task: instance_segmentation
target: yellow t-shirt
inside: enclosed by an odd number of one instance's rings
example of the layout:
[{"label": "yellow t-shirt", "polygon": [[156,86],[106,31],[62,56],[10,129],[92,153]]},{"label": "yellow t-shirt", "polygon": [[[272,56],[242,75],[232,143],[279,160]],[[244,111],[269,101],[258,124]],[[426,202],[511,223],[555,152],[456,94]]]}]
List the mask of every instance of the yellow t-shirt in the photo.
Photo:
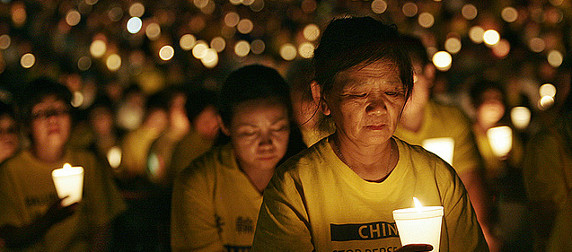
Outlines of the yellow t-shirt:
[{"label": "yellow t-shirt", "polygon": [[198,134],[196,130],[191,129],[191,130],[182,140],[178,142],[173,152],[170,168],[174,175],[181,171],[189,165],[191,161],[208,151],[213,144],[214,141],[205,139]]},{"label": "yellow t-shirt", "polygon": [[82,166],[84,170],[84,178],[83,197],[74,215],[51,227],[42,241],[24,251],[86,251],[93,246],[89,242],[93,236],[92,231],[109,223],[114,218],[124,211],[126,207],[111,178],[97,162],[93,154],[69,149],[61,160],[50,164],[42,163],[34,157],[29,150],[24,150],[0,166],[0,226],[8,224],[16,226],[24,226],[45,213],[51,204],[58,198],[51,174],[52,170],[62,167],[64,163],[69,163],[73,166]]},{"label": "yellow t-shirt", "polygon": [[232,251],[247,251],[251,247],[259,211],[262,200],[262,196],[252,184],[248,178],[238,167],[232,147],[228,144],[224,146],[214,148],[195,160],[177,176],[173,190],[173,196],[171,230],[171,244],[174,251],[188,250],[199,251],[221,251],[225,249]]},{"label": "yellow t-shirt", "polygon": [[417,145],[421,145],[425,139],[449,137],[454,139],[454,145],[452,165],[459,175],[465,172],[473,171],[481,166],[481,161],[477,147],[474,138],[470,122],[460,109],[452,106],[444,105],[429,101],[424,112],[424,120],[420,129],[416,132],[410,131],[399,126],[395,131],[394,135],[411,144]]},{"label": "yellow t-shirt", "polygon": [[452,168],[440,159],[418,146],[413,146],[394,138],[397,143],[399,151],[399,161],[390,175],[381,183],[367,182],[360,177],[335,155],[330,145],[331,137],[321,141],[288,161],[280,167],[265,191],[254,241],[253,251],[318,251],[323,252],[346,251],[394,251],[401,246],[392,210],[412,207],[412,197],[416,197],[425,205],[430,206],[435,205],[444,206],[444,216],[441,234],[440,251],[488,251],[487,246],[464,187]]}]

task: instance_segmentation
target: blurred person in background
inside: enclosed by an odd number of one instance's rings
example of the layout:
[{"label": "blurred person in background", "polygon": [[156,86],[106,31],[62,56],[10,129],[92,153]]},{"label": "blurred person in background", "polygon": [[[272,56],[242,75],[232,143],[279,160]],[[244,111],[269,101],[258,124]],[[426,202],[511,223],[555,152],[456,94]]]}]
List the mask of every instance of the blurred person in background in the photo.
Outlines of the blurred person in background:
[{"label": "blurred person in background", "polygon": [[572,245],[572,109],[572,94],[570,90],[570,74],[560,80],[558,91],[557,102],[550,110],[541,112],[546,114],[540,131],[531,137],[526,146],[523,164],[523,179],[529,203],[531,226],[533,227],[534,251],[572,251]]},{"label": "blurred person in background", "polygon": [[14,109],[11,105],[0,101],[0,164],[5,160],[12,156],[19,150],[20,146],[20,142],[19,127]]},{"label": "blurred person in background", "polygon": [[[521,173],[522,169],[523,145],[517,133],[512,126],[508,117],[504,89],[500,83],[483,79],[473,83],[469,93],[475,113],[473,124],[473,130],[480,155],[483,159],[485,167],[485,179],[488,191],[492,197],[492,206],[491,222],[495,227],[495,233],[502,241],[505,250],[526,248],[530,244],[524,241],[527,226],[525,196]],[[511,133],[511,147],[506,154],[500,156],[493,149],[495,143],[506,139],[490,139],[486,133],[491,129],[500,126],[508,126]],[[503,136],[495,136],[495,138],[503,138]]]},{"label": "blurred person in background", "polygon": [[288,85],[276,70],[260,65],[249,65],[232,72],[223,85],[219,99],[220,126],[223,133],[229,137],[230,142],[213,148],[195,160],[177,176],[173,190],[173,196],[171,230],[171,243],[173,251],[238,251],[247,250],[251,247],[262,198],[262,193],[273,175],[278,163],[305,148],[300,134],[293,133],[296,125],[293,121]]},{"label": "blurred person in background", "polygon": [[[111,222],[126,208],[112,180],[91,153],[71,148],[66,148],[72,126],[70,111],[71,92],[64,86],[47,78],[40,78],[29,83],[21,97],[23,103],[20,107],[25,128],[31,140],[31,146],[5,162],[0,168],[0,231],[0,235],[5,241],[7,248],[30,251],[104,251],[108,248],[111,235]],[[82,200],[64,207],[56,192],[51,173],[54,169],[63,167],[64,163],[84,167],[83,195]]]},{"label": "blurred person in background", "polygon": [[497,252],[501,246],[493,232],[490,217],[491,213],[491,198],[486,189],[482,162],[471,127],[471,122],[461,109],[454,106],[440,104],[431,99],[431,91],[436,70],[429,58],[425,47],[420,39],[406,34],[402,39],[402,46],[406,47],[412,63],[414,74],[414,84],[411,96],[403,111],[398,127],[395,132],[395,136],[411,144],[422,145],[424,141],[431,139],[447,138],[452,139],[454,144],[452,162],[451,164],[461,179],[467,190],[490,249]]},{"label": "blurred person in background", "polygon": [[413,88],[413,74],[409,57],[400,40],[400,35],[394,26],[385,24],[370,17],[348,17],[333,20],[324,31],[318,47],[314,52],[315,80],[312,84],[312,94],[322,113],[335,124],[335,132],[289,160],[279,167],[265,191],[254,240],[253,251],[432,251],[433,246],[425,244],[410,244],[402,247],[392,210],[411,207],[413,197],[417,197],[426,205],[436,205],[445,207],[440,240],[440,251],[488,251],[487,246],[465,188],[451,166],[431,153],[418,146],[411,145],[393,136],[403,109]]},{"label": "blurred person in background", "polygon": [[323,114],[319,112],[319,107],[313,100],[310,87],[314,77],[312,62],[309,60],[300,60],[292,63],[288,68],[286,75],[286,80],[290,86],[292,103],[295,119],[302,133],[305,142],[308,147],[316,143],[323,138],[333,133],[333,125],[330,125],[328,120],[324,120]]}]

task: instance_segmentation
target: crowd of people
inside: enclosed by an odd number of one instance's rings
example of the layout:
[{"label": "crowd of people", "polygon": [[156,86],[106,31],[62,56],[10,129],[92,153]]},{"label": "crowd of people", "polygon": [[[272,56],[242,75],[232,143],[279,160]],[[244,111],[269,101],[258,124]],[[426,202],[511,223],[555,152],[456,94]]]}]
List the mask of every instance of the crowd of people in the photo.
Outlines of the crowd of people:
[{"label": "crowd of people", "polygon": [[[443,104],[434,92],[439,76],[421,39],[410,35],[400,34],[395,27],[368,17],[347,17],[333,20],[324,31],[312,61],[293,62],[283,75],[271,66],[251,64],[237,68],[228,75],[219,90],[197,87],[174,86],[149,94],[134,85],[125,88],[120,96],[101,88],[90,105],[84,108],[72,107],[73,95],[61,80],[38,78],[27,84],[12,102],[1,102],[0,116],[0,250],[61,251],[304,251],[432,251],[428,244],[401,245],[392,214],[392,210],[410,207],[414,196],[428,205],[444,206],[440,251],[563,251],[571,249],[572,207],[572,123],[570,85],[570,70],[563,65],[558,85],[561,98],[547,111],[532,110],[534,130],[516,128],[510,119],[511,104],[506,86],[484,78],[474,81],[468,91],[473,111],[467,111],[459,104]],[[65,163],[83,167],[85,171],[82,201],[63,205],[52,180],[51,172]],[[512,129],[511,150],[501,156],[494,153],[488,130],[503,125]],[[387,232],[364,239],[352,227],[371,223],[388,226]],[[452,152],[446,157],[426,146],[427,140],[444,139],[452,143]]]}]

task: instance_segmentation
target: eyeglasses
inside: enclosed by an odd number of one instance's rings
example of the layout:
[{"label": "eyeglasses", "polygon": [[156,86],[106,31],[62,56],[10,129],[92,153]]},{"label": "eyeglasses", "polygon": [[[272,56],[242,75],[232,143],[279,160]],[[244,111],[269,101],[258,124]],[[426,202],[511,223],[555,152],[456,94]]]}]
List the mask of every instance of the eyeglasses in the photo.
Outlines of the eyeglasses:
[{"label": "eyeglasses", "polygon": [[31,114],[33,115],[31,116],[33,120],[44,120],[50,118],[48,117],[56,116],[60,117],[58,116],[68,115],[69,113],[69,109],[50,109],[46,110],[41,110]]}]

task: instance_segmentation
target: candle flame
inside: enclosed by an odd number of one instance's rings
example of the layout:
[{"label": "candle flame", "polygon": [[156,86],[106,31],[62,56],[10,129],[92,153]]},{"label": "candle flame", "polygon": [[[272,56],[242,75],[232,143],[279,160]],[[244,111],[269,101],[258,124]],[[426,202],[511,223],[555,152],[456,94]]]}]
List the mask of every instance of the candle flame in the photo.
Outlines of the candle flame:
[{"label": "candle flame", "polygon": [[65,163],[63,166],[64,169],[68,169],[72,167],[71,166],[69,163]]},{"label": "candle flame", "polygon": [[419,200],[415,197],[413,197],[413,201],[414,201],[415,208],[419,208],[423,207],[423,206]]}]

